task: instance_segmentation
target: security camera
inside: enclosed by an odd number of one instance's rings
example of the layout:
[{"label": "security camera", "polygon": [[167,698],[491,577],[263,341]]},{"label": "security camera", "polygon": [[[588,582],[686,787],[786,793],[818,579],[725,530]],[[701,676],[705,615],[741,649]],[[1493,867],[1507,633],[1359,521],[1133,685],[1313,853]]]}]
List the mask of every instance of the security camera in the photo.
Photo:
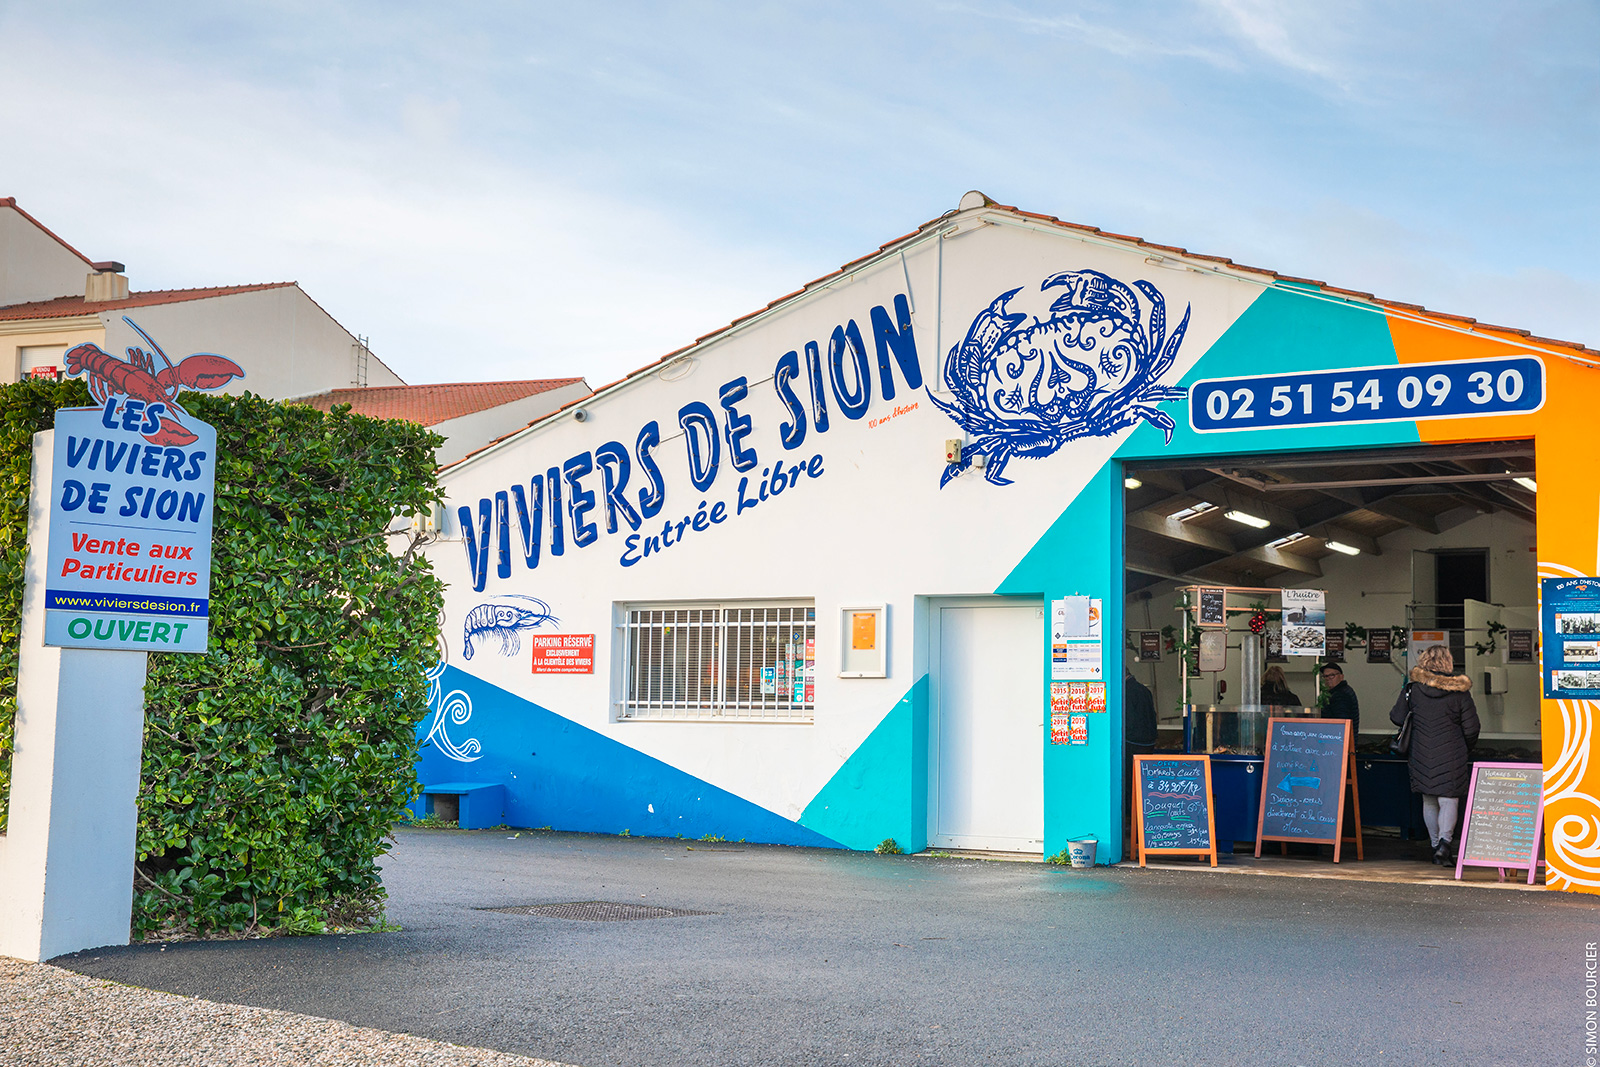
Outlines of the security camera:
[{"label": "security camera", "polygon": [[573,419],[577,422],[585,422],[589,417],[587,410],[580,408],[573,412]]}]

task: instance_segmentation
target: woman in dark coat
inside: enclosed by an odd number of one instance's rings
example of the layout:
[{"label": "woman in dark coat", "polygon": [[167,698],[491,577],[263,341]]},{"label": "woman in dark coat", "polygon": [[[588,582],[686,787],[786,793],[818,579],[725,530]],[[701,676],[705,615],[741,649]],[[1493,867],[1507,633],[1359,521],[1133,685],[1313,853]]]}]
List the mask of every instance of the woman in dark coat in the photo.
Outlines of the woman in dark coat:
[{"label": "woman in dark coat", "polygon": [[1409,755],[1409,777],[1412,791],[1423,794],[1424,818],[1434,849],[1433,863],[1454,863],[1455,850],[1453,838],[1461,797],[1467,794],[1471,770],[1470,750],[1481,731],[1468,677],[1454,675],[1453,657],[1447,647],[1437,646],[1424,650],[1410,674],[1410,681],[1391,710],[1390,720],[1398,726],[1404,722],[1409,703],[1413,715]]}]

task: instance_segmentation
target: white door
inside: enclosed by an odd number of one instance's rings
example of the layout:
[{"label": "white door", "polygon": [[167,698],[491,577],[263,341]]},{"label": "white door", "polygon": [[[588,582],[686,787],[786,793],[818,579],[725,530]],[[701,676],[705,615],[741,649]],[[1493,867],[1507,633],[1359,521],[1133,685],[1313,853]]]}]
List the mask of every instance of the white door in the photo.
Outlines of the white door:
[{"label": "white door", "polygon": [[937,655],[932,745],[932,844],[947,847],[1043,853],[1044,615],[1041,602],[995,598],[988,601],[969,600],[934,606],[929,640]]}]

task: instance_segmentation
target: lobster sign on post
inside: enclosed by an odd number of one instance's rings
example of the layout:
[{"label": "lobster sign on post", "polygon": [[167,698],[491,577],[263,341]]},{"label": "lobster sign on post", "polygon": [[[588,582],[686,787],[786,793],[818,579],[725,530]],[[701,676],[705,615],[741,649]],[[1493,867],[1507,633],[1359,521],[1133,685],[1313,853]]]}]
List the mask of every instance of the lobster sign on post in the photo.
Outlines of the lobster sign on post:
[{"label": "lobster sign on post", "polygon": [[212,354],[193,354],[174,366],[146,334],[130,321],[155,353],[131,347],[125,361],[87,343],[66,353],[68,374],[85,374],[97,407],[60,409],[56,414],[45,604],[45,644],[63,647],[204,653],[207,642],[216,442],[215,429],[184,411],[176,399],[182,390],[218,388],[244,372],[231,360]]}]

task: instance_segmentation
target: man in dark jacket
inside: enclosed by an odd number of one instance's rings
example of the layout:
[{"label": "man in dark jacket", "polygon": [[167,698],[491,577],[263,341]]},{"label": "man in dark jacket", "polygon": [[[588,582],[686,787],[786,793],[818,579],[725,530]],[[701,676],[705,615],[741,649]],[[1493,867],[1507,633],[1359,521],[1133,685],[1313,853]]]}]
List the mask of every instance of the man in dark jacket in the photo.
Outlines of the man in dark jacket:
[{"label": "man in dark jacket", "polygon": [[1321,667],[1321,677],[1329,699],[1321,714],[1325,718],[1343,718],[1351,721],[1351,740],[1353,745],[1359,730],[1359,702],[1356,692],[1346,679],[1339,665],[1331,661]]},{"label": "man in dark jacket", "polygon": [[1135,792],[1132,776],[1134,754],[1153,754],[1157,737],[1157,714],[1151,690],[1134,677],[1130,668],[1125,666],[1124,689],[1124,818],[1128,834],[1132,835],[1131,808],[1132,798]]}]

